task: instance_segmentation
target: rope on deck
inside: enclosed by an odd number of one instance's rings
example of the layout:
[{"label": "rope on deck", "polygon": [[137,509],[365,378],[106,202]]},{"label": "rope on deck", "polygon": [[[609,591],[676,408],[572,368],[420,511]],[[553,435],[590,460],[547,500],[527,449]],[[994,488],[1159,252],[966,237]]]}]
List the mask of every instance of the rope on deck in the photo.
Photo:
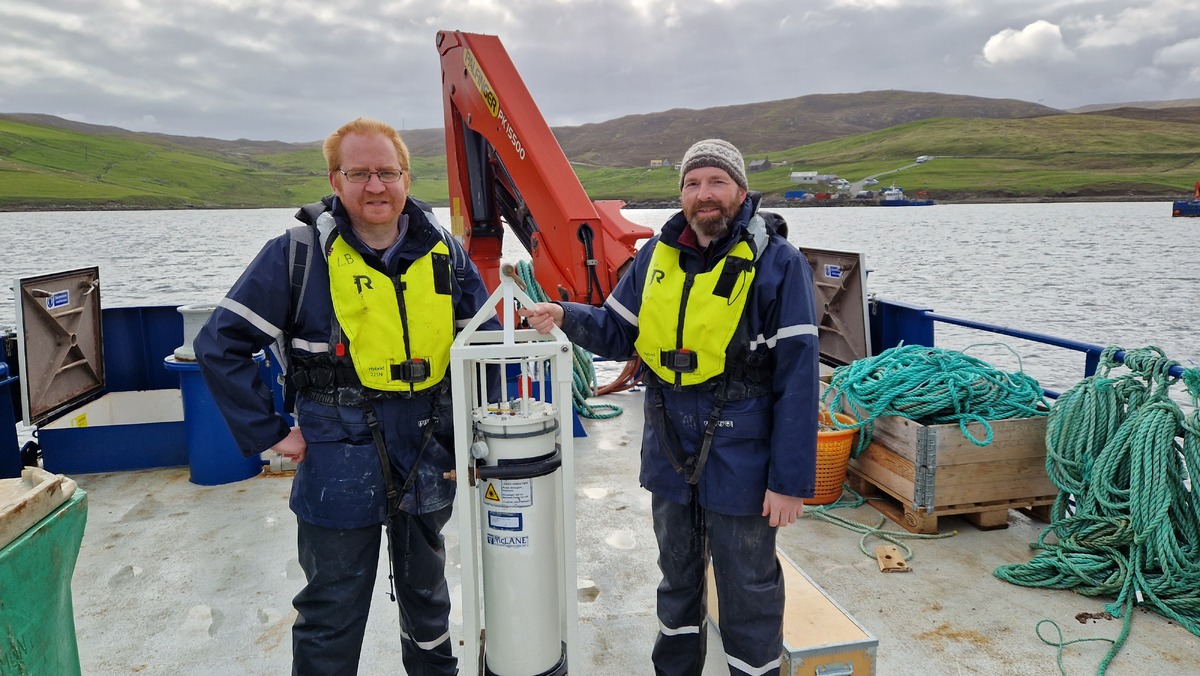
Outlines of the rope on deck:
[{"label": "rope on deck", "polygon": [[[591,419],[606,419],[616,417],[623,412],[622,408],[613,404],[594,404],[587,401],[590,397],[596,396],[596,379],[592,353],[572,344],[573,351],[572,388],[572,403],[574,411],[580,416]],[[548,302],[549,298],[534,276],[532,264],[528,261],[519,261],[516,266],[519,277],[525,285],[527,294],[536,302]]]},{"label": "rope on deck", "polygon": [[[857,360],[848,365],[835,368],[823,398],[829,410],[850,412],[858,418],[859,441],[851,456],[858,457],[870,444],[876,417],[892,415],[901,416],[926,424],[957,423],[964,436],[977,446],[985,446],[993,440],[993,430],[988,421],[1046,415],[1049,406],[1037,381],[1020,370],[1014,373],[999,371],[983,361],[959,351],[916,345],[898,345],[872,357]],[[984,439],[974,437],[967,424],[973,422],[980,423],[986,432]],[[856,427],[842,424],[835,418],[833,425],[840,428]]]},{"label": "rope on deck", "polygon": [[1168,360],[1161,349],[1153,346],[1128,352],[1124,361],[1129,372],[1114,376],[1118,346],[1104,349],[1097,372],[1061,395],[1047,420],[1047,473],[1060,491],[1052,508],[1051,522],[1031,547],[1039,552],[1028,563],[1004,565],[994,570],[995,577],[1021,586],[1072,589],[1083,595],[1116,597],[1104,610],[1124,620],[1121,632],[1099,665],[1097,674],[1103,675],[1129,635],[1134,607],[1140,605],[1164,616],[1200,637],[1200,500],[1193,477],[1200,467],[1200,407],[1186,415],[1170,397],[1170,387],[1182,379],[1194,407],[1200,397],[1200,369],[1186,369],[1178,379],[1167,372],[1178,363]]},{"label": "rope on deck", "polygon": [[[879,524],[873,527],[832,513],[828,510],[839,508],[855,508],[865,504],[868,500],[848,486],[843,486],[843,493],[833,504],[806,506],[802,509],[805,514],[861,534],[859,549],[864,555],[875,559],[875,553],[867,551],[866,544],[867,540],[873,537],[894,544],[904,550],[904,560],[908,562],[913,556],[913,551],[902,539],[943,539],[956,535],[957,531],[940,534],[921,534],[904,531],[886,530],[882,528],[888,517],[882,515]],[[847,492],[854,497],[849,500],[845,499]]]}]

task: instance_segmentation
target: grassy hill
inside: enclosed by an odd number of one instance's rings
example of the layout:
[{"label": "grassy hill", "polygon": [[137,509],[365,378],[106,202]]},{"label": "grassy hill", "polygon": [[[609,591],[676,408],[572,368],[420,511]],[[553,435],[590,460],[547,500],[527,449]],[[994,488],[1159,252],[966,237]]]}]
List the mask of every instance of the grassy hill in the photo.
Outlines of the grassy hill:
[{"label": "grassy hill", "polygon": [[[772,160],[787,160],[791,165],[752,175],[754,187],[768,193],[788,189],[788,171],[799,168],[837,174],[852,180],[874,175],[885,185],[893,182],[910,190],[925,189],[938,200],[1016,198],[1061,199],[1084,197],[1172,196],[1185,192],[1200,176],[1200,136],[1196,124],[1132,119],[1101,115],[1058,115],[1031,119],[1011,120],[960,119],[939,118],[919,121],[871,133],[793,148],[770,154]],[[911,160],[922,154],[936,159],[914,166]]]},{"label": "grassy hill", "polygon": [[844,138],[935,117],[1001,119],[1025,118],[1063,113],[1045,106],[1014,100],[903,91],[879,91],[853,94],[819,94],[790,99],[696,110],[678,109],[652,114],[627,116],[610,121],[554,130],[564,151],[573,162],[610,167],[645,167],[651,159],[679,160],[694,141],[704,138],[719,137],[729,140],[746,154],[774,154],[781,150],[832,139]]},{"label": "grassy hill", "polygon": [[[1183,195],[1200,176],[1200,107],[1126,107],[1072,115],[1026,102],[905,92],[871,92],[860,94],[825,95],[696,111],[675,110],[553,130],[592,199],[624,199],[634,204],[677,200],[677,171],[647,168],[651,159],[677,160],[692,140],[722,135],[740,146],[749,160],[763,158],[786,165],[750,175],[751,186],[776,199],[793,186],[788,175],[794,170],[812,170],[857,180],[876,174],[884,186],[893,182],[911,191],[926,190],[938,200],[1037,199]],[[158,208],[294,206],[330,192],[318,142],[299,144],[239,139],[235,141],[139,133],[36,115],[0,115],[0,210],[75,208]],[[413,195],[437,204],[448,203],[443,130],[406,131],[413,157]],[[919,154],[936,158],[918,166],[911,162]]]}]

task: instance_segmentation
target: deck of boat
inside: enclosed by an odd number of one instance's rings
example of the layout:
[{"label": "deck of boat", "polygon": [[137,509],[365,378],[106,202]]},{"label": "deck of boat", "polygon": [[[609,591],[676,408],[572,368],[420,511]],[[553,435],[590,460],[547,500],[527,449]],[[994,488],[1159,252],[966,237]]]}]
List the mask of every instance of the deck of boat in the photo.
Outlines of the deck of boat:
[{"label": "deck of boat", "polygon": [[[191,485],[186,468],[74,476],[90,500],[87,527],[73,581],[75,621],[84,674],[284,674],[290,670],[291,600],[304,581],[296,559],[295,520],[287,505],[290,475],[268,475],[216,487]],[[780,532],[779,547],[879,641],[877,674],[1048,674],[1058,672],[1056,649],[1039,640],[1034,627],[1043,618],[1057,622],[1068,640],[1119,636],[1121,619],[1077,622],[1076,614],[1102,612],[1106,599],[1088,598],[1072,592],[1021,588],[996,579],[991,573],[998,565],[1025,561],[1043,525],[1011,511],[1009,529],[983,532],[956,518],[943,519],[943,531],[957,529],[956,537],[913,541],[912,573],[881,574],[875,560],[860,553],[857,533],[808,517]],[[575,442],[580,632],[584,664],[573,673],[623,676],[651,672],[649,657],[655,632],[654,597],[658,577],[648,495],[636,482],[641,427],[640,392],[626,392],[604,398],[625,408],[615,419],[583,421],[589,436]],[[1138,610],[1124,648],[1110,666],[1108,674],[1197,674],[1200,639],[1158,615]],[[401,674],[396,606],[388,602],[385,557],[363,653],[361,674]],[[1086,641],[1065,647],[1062,660],[1068,674],[1094,673],[1110,644]],[[459,535],[455,518],[447,529],[452,595],[460,596],[457,567]],[[711,631],[707,674],[727,673],[717,634]],[[840,515],[875,526],[880,516],[865,505]],[[455,605],[455,639],[461,638],[461,608]],[[1053,628],[1043,627],[1043,635],[1054,639]]]}]

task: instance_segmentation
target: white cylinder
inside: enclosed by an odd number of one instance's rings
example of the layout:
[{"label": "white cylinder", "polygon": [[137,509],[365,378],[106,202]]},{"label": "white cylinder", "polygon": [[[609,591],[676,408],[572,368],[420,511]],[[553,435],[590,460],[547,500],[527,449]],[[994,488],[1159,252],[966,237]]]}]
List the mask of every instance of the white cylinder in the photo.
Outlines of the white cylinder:
[{"label": "white cylinder", "polygon": [[[562,654],[562,639],[559,505],[561,501],[561,472],[557,470],[541,476],[484,480],[479,483],[482,530],[482,557],[486,638],[485,653],[487,668],[498,676],[524,676],[547,673],[559,664]],[[507,467],[554,455],[556,414],[550,406],[526,400],[524,409],[476,414],[476,420],[488,443],[488,466],[496,466],[503,459]]]},{"label": "white cylinder", "polygon": [[174,350],[174,355],[177,360],[188,361],[197,361],[193,347],[193,341],[201,328],[215,309],[216,305],[185,305],[176,308],[183,318],[183,344]]}]

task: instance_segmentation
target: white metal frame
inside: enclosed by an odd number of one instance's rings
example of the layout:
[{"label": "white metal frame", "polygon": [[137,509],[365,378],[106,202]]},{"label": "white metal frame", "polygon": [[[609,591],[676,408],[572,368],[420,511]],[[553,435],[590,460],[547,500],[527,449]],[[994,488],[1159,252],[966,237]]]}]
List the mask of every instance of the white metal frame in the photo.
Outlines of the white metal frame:
[{"label": "white metal frame", "polygon": [[[561,453],[560,511],[562,549],[559,553],[560,614],[569,670],[580,674],[581,662],[578,629],[575,499],[572,404],[572,345],[558,327],[545,336],[534,329],[516,329],[515,301],[528,308],[535,302],[519,287],[510,265],[505,265],[500,284],[482,309],[456,337],[450,352],[450,373],[453,396],[458,515],[460,535],[464,646],[460,660],[461,672],[466,675],[483,674],[481,656],[484,645],[480,499],[471,474],[470,448],[475,438],[471,397],[482,389],[479,364],[504,359],[548,361],[558,419],[557,440]],[[479,326],[493,315],[499,306],[502,330],[480,330]],[[543,382],[541,391],[545,397],[547,383]]]}]

